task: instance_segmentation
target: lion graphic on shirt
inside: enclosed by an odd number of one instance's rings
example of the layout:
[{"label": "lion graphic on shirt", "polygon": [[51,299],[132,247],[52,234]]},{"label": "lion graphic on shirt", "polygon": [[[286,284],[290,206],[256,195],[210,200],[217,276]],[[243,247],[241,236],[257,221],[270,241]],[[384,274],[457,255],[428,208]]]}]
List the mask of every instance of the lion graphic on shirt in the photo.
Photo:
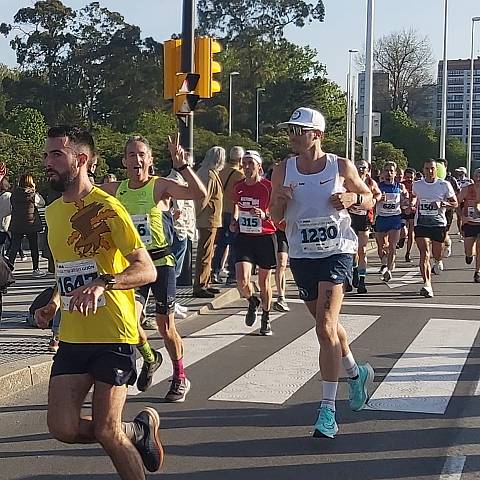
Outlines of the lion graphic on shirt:
[{"label": "lion graphic on shirt", "polygon": [[93,202],[85,206],[84,201],[80,200],[75,203],[77,211],[70,219],[73,230],[67,240],[68,245],[74,244],[75,253],[82,257],[89,257],[97,254],[100,248],[107,250],[110,248],[110,243],[104,238],[107,233],[111,231],[106,221],[108,218],[113,218],[117,215],[114,210],[105,208],[103,204],[97,202]]}]

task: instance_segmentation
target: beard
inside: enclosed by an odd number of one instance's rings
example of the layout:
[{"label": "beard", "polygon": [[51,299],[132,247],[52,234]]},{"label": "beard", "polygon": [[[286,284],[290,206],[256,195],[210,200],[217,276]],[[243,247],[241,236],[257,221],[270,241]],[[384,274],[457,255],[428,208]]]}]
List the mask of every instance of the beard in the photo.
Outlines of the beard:
[{"label": "beard", "polygon": [[58,178],[51,177],[49,180],[50,185],[53,190],[60,193],[63,193],[74,183],[78,176],[78,173],[73,166],[69,172],[60,173],[54,170],[50,170],[46,173],[55,173]]}]

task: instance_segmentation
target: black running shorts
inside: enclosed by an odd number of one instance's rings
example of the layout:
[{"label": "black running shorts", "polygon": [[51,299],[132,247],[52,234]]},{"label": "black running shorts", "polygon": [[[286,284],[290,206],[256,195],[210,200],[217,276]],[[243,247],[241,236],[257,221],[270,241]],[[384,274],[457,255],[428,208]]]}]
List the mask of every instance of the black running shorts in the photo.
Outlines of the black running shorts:
[{"label": "black running shorts", "polygon": [[447,231],[447,227],[435,227],[416,226],[414,229],[414,233],[416,238],[427,238],[433,241],[441,243],[445,241]]},{"label": "black running shorts", "polygon": [[236,263],[243,262],[247,262],[257,266],[262,269],[276,269],[276,234],[261,235],[239,234],[236,238],[234,246],[236,257]]},{"label": "black running shorts", "polygon": [[147,301],[150,290],[151,290],[154,296],[156,303],[156,313],[162,315],[167,315],[174,312],[176,292],[176,285],[175,266],[162,265],[164,266],[156,266],[157,276],[156,281],[150,284],[141,287],[136,291]]},{"label": "black running shorts", "polygon": [[480,236],[480,224],[477,224],[477,225],[465,223],[464,225],[463,223],[463,234],[465,238],[475,237],[475,238]]},{"label": "black running shorts", "polygon": [[77,343],[69,343],[61,341],[57,352],[54,357],[51,372],[51,377],[62,375],[89,374],[96,380],[113,386],[134,385],[137,377],[136,366],[136,360],[135,345],[120,343]]},{"label": "black running shorts", "polygon": [[284,253],[288,253],[288,243],[286,235],[284,231],[278,229],[275,234],[276,236],[277,248],[277,252]]}]

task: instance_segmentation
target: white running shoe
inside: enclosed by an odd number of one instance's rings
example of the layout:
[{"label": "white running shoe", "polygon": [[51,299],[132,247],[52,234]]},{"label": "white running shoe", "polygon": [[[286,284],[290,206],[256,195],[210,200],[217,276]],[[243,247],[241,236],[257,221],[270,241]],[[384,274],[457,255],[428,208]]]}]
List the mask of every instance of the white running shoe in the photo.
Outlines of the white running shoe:
[{"label": "white running shoe", "polygon": [[36,269],[34,270],[33,271],[33,276],[38,278],[46,276],[47,274],[46,272],[39,270],[41,269]]},{"label": "white running shoe", "polygon": [[183,312],[187,312],[188,311],[188,307],[180,304],[178,303],[176,303],[175,306],[176,310]]},{"label": "white running shoe", "polygon": [[452,253],[452,248],[450,243],[448,246],[447,244],[444,252],[444,254],[445,258],[446,258],[450,257]]},{"label": "white running shoe", "polygon": [[174,315],[176,319],[184,319],[189,315],[184,311],[177,308],[178,304],[175,304],[175,308]]},{"label": "white running shoe", "polygon": [[432,271],[435,275],[440,275],[440,274],[444,269],[443,263],[440,259],[440,261],[434,260]]}]

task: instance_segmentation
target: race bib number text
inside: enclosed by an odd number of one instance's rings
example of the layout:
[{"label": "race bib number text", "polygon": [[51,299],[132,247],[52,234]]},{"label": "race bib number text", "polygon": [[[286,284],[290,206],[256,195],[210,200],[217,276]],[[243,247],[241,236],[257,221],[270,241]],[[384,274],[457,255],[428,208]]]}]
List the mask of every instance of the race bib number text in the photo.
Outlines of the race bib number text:
[{"label": "race bib number text", "polygon": [[140,236],[142,241],[146,246],[152,244],[152,235],[151,230],[150,217],[147,213],[143,215],[132,215],[131,217],[135,227]]},{"label": "race bib number text", "polygon": [[[56,266],[57,283],[61,297],[62,310],[69,310],[71,296],[68,295],[74,290],[78,288],[89,284],[98,277],[98,271],[96,263],[94,260],[79,260],[79,261],[59,263]],[[106,305],[104,294],[98,298],[98,308]]]},{"label": "race bib number text", "polygon": [[338,234],[338,226],[336,221],[330,217],[323,217],[325,218],[304,219],[297,222],[297,224],[301,238],[301,243],[303,252],[312,252],[329,251],[335,249],[338,245],[339,241]]},{"label": "race bib number text", "polygon": [[258,234],[262,233],[262,222],[260,218],[249,213],[249,212],[239,211],[239,227],[240,233],[245,233]]}]

